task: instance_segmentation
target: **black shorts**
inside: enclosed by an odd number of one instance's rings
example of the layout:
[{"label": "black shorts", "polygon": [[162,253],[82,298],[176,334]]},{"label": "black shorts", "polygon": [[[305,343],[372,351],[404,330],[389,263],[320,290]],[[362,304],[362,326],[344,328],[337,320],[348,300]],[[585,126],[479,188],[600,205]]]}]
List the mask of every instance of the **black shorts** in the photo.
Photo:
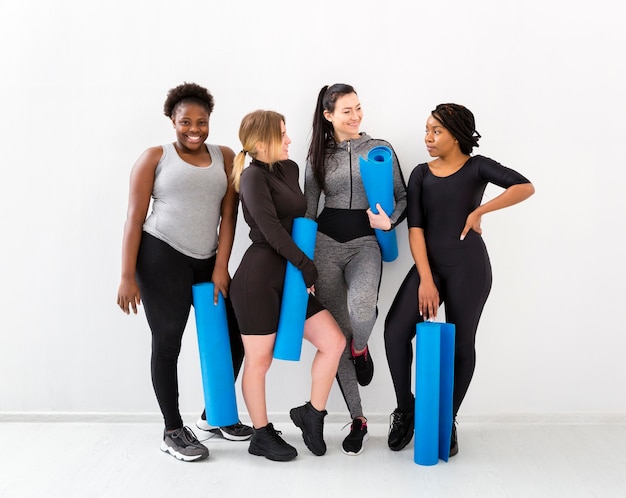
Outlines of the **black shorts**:
[{"label": "black shorts", "polygon": [[[242,335],[268,335],[277,332],[286,265],[286,260],[268,245],[260,244],[253,244],[246,252],[232,280],[229,293]],[[309,295],[306,316],[308,318],[325,309],[315,296]]]}]

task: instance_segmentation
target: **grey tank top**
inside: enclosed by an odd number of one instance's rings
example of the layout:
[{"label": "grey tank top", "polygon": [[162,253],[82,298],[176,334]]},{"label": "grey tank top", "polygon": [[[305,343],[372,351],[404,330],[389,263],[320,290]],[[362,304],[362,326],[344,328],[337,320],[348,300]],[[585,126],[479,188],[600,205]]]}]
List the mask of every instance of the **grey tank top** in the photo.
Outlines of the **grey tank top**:
[{"label": "grey tank top", "polygon": [[223,156],[218,145],[205,144],[213,160],[209,167],[199,167],[190,164],[181,159],[172,143],[162,146],[163,154],[156,168],[152,196],[152,209],[143,226],[143,230],[165,242],[178,251],[188,256],[199,259],[206,259],[215,255],[217,249],[218,235],[217,229],[220,221],[221,203],[227,189],[228,183]]}]

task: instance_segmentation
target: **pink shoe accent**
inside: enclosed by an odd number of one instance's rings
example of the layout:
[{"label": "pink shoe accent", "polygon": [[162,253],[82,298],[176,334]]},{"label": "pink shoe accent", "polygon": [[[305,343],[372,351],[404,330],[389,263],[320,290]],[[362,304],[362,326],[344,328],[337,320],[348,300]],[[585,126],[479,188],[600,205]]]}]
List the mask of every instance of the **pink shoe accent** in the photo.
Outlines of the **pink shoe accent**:
[{"label": "pink shoe accent", "polygon": [[357,354],[353,346],[353,340],[351,343],[351,353],[352,357],[356,357],[365,355],[366,359],[367,359],[368,352],[368,348],[367,344],[366,347],[363,352]]}]

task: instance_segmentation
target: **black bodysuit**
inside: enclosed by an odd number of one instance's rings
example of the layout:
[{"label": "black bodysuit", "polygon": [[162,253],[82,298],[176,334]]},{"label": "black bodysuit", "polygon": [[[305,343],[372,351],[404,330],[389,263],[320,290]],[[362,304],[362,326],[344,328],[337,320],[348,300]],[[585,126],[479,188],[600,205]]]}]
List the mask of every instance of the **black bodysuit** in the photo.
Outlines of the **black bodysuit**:
[{"label": "black bodysuit", "polygon": [[[290,235],[294,218],[304,216],[306,209],[306,201],[299,184],[299,170],[297,164],[290,160],[275,163],[270,170],[267,164],[254,159],[241,175],[240,196],[245,220],[250,227],[250,237],[252,244],[246,251],[231,283],[230,295],[242,335],[266,335],[277,331],[286,264],[287,260],[302,271],[307,288],[314,284],[317,277],[317,271],[312,261],[297,246]],[[307,318],[324,309],[314,297],[310,295],[307,312]]]},{"label": "black bodysuit", "polygon": [[[445,307],[446,322],[456,324],[453,414],[455,416],[468,389],[475,367],[475,337],[480,317],[490,291],[492,278],[490,261],[482,237],[471,229],[462,242],[460,237],[468,215],[480,205],[487,184],[492,183],[506,189],[514,184],[530,183],[527,179],[517,172],[483,156],[473,156],[457,172],[446,177],[438,177],[432,174],[427,164],[419,164],[411,173],[408,185],[407,219],[409,228],[418,227],[424,230],[428,259],[441,302]],[[414,264],[402,284],[386,317],[384,334],[387,357],[400,411],[408,413],[414,410],[414,400],[411,388],[412,341],[417,323],[422,321],[418,308],[418,288],[421,279]]]}]

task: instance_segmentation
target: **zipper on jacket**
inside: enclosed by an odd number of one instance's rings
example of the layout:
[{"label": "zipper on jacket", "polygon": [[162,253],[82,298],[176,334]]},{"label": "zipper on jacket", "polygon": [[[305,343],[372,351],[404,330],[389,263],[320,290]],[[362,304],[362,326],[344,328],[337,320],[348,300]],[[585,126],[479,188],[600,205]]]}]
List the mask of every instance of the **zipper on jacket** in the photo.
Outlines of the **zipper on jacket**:
[{"label": "zipper on jacket", "polygon": [[349,209],[352,209],[353,186],[352,166],[351,145],[351,141],[349,140],[347,141],[349,158],[350,178],[350,190],[349,205]]}]

